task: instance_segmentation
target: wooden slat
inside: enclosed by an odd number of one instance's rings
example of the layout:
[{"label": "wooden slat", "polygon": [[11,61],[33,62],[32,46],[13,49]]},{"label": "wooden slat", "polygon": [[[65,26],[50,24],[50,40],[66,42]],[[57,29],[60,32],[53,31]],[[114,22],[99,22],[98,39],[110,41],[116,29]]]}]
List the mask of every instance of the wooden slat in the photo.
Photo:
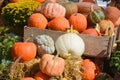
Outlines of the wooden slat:
[{"label": "wooden slat", "polygon": [[[108,53],[109,43],[110,37],[104,37],[96,36],[92,36],[84,34],[78,34],[83,40],[85,44],[85,50],[84,54],[85,56],[96,57],[105,57],[109,54],[111,53]],[[33,38],[32,38],[28,41],[33,41],[33,40],[37,35],[41,35],[45,34],[51,36],[55,42],[57,38],[61,35],[67,33],[65,32],[58,31],[50,30],[45,29],[47,30],[41,30],[36,28],[26,27],[24,29],[24,40],[25,40],[32,34],[33,34]]]},{"label": "wooden slat", "polygon": [[120,40],[120,25],[118,28],[117,39],[118,40]]}]

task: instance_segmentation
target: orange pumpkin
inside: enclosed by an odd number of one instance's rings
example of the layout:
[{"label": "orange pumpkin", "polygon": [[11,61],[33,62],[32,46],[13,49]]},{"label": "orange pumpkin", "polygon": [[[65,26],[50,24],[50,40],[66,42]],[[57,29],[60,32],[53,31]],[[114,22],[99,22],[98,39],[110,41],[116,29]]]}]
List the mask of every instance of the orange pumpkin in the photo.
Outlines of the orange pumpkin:
[{"label": "orange pumpkin", "polygon": [[37,0],[35,1],[41,2],[41,3],[45,1],[46,0]]},{"label": "orange pumpkin", "polygon": [[21,0],[10,0],[11,3],[19,2]]},{"label": "orange pumpkin", "polygon": [[39,13],[34,13],[29,17],[28,21],[28,25],[29,27],[33,27],[41,29],[45,29],[47,26],[48,21],[47,20],[43,14]]},{"label": "orange pumpkin", "polygon": [[89,13],[93,10],[91,10],[91,6],[93,5],[93,9],[96,10],[101,10],[101,7],[96,4],[89,2],[78,2],[74,3],[78,6],[78,12],[83,14],[86,15],[86,18],[88,14],[91,14]]},{"label": "orange pumpkin", "polygon": [[54,30],[60,31],[64,31],[68,29],[69,27],[70,29],[70,25],[68,20],[64,17],[57,17],[48,22],[48,28]]},{"label": "orange pumpkin", "polygon": [[13,44],[12,49],[12,53],[13,59],[17,59],[21,57],[20,61],[22,62],[31,60],[35,58],[36,54],[36,49],[37,49],[35,44],[31,42],[15,42],[17,43]]},{"label": "orange pumpkin", "polygon": [[62,74],[64,70],[65,63],[64,59],[53,55],[48,54],[44,54],[41,59],[40,62],[40,66],[39,64],[40,68],[41,71],[49,76],[58,76]]},{"label": "orange pumpkin", "polygon": [[64,17],[66,13],[66,9],[61,5],[57,3],[53,2],[45,2],[41,7],[41,13],[45,15],[45,17],[49,18],[47,19],[52,19],[56,17],[62,17],[60,16]]},{"label": "orange pumpkin", "polygon": [[40,71],[36,73],[34,77],[35,79],[36,80],[48,80],[49,78],[49,76],[48,76]]},{"label": "orange pumpkin", "polygon": [[104,10],[106,18],[107,19],[112,21],[115,26],[115,27],[119,25],[120,25],[120,11],[117,7],[111,6],[109,6],[104,9]]},{"label": "orange pumpkin", "polygon": [[71,15],[69,19],[70,24],[73,25],[73,29],[74,29],[80,32],[84,31],[87,27],[87,20],[85,16],[83,14],[79,13],[75,13]]},{"label": "orange pumpkin", "polygon": [[25,77],[23,78],[19,79],[21,80],[36,80],[34,78],[30,77]]},{"label": "orange pumpkin", "polygon": [[108,20],[101,20],[103,21],[99,22],[100,32],[104,37],[104,35],[107,36],[112,36],[114,33],[114,23],[113,25],[112,21]]},{"label": "orange pumpkin", "polygon": [[96,29],[92,28],[90,28],[85,30],[81,33],[84,34],[88,34],[92,36],[98,36],[98,31],[97,33]]},{"label": "orange pumpkin", "polygon": [[[48,0],[35,0],[42,3]],[[56,2],[56,0],[50,0],[48,1]]]},{"label": "orange pumpkin", "polygon": [[83,79],[81,80],[94,80],[94,79],[96,75],[95,71],[96,69],[96,65],[93,63],[95,62],[93,62],[89,59],[84,59],[82,63],[82,67]]},{"label": "orange pumpkin", "polygon": [[94,80],[95,76],[95,73],[92,69],[88,69],[83,72],[83,76],[82,80]]},{"label": "orange pumpkin", "polygon": [[93,0],[83,0],[83,2],[88,2],[95,3],[95,1]]}]

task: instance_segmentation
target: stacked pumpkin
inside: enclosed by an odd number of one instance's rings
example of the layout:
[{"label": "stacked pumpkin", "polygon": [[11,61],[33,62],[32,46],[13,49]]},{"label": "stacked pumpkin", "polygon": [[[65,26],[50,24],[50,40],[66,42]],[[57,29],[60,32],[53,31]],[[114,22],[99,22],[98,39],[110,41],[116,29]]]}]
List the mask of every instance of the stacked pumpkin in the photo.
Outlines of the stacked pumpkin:
[{"label": "stacked pumpkin", "polygon": [[[39,80],[41,79],[46,80],[60,79],[61,80],[72,80],[76,77],[77,80],[79,75],[79,79],[86,80],[92,80],[94,79],[96,75],[95,70],[96,70],[96,66],[95,63],[88,59],[82,59],[82,55],[83,55],[85,49],[85,45],[84,42],[80,36],[77,35],[79,34],[73,33],[66,33],[58,37],[56,41],[53,40],[52,37],[51,37],[47,35],[39,35],[35,37],[33,42],[17,42],[13,45],[12,50],[12,55],[15,60],[16,60],[14,64],[13,64],[11,69],[14,69],[16,64],[16,61],[24,62],[29,61],[35,58],[37,52],[39,55],[40,60],[39,63],[39,71],[34,75],[34,79],[33,78],[29,76],[29,77],[22,78],[21,80],[32,79]],[[76,76],[76,70],[74,74],[74,75],[70,73],[67,73],[71,71],[67,71],[66,69],[72,69],[77,70],[78,74]],[[74,62],[76,66],[72,67],[70,66],[74,64],[69,65],[67,62],[69,60],[71,64],[71,59],[76,61],[76,63]],[[71,74],[71,77],[69,77],[67,76]],[[67,67],[65,66],[69,66],[69,68]],[[56,49],[56,53],[55,51]],[[66,70],[67,72],[65,72]],[[61,76],[62,74],[62,78]],[[24,46],[25,45],[27,46]]]},{"label": "stacked pumpkin", "polygon": [[[48,0],[50,1],[46,1],[41,5],[43,6],[39,6],[38,9],[36,9],[34,14],[29,17],[31,18],[28,19],[28,26],[31,27],[39,27],[41,29],[49,29],[59,31],[66,31],[72,27],[70,26],[73,26],[73,30],[75,30],[79,32],[79,33],[92,35],[93,36],[113,36],[115,27],[118,25],[119,25],[119,18],[114,17],[116,16],[110,17],[113,15],[108,8],[103,9],[96,4],[95,3],[85,2],[76,2],[67,1],[67,0],[63,2],[58,2],[60,1],[55,2]],[[117,9],[116,8],[114,9],[111,8],[111,9],[116,11],[116,15],[119,16],[120,11]],[[44,16],[45,20],[40,16],[34,17],[32,18],[31,16],[35,15],[35,14],[39,14],[43,16]],[[38,18],[39,20],[39,21],[37,20]],[[45,26],[42,26],[43,25]]]},{"label": "stacked pumpkin", "polygon": [[[93,3],[85,2],[81,2],[77,3],[71,2],[66,0],[66,2],[56,2],[51,0],[47,0],[42,2],[44,3],[36,9],[37,11],[30,16],[28,20],[28,26],[30,27],[34,27],[40,29],[49,29],[59,31],[66,31],[69,29],[78,31],[78,33],[94,35],[95,36],[112,36],[114,33],[114,29],[117,24],[118,26],[119,20],[117,17],[111,17],[113,16],[108,9],[109,7],[103,10],[100,7]],[[84,53],[85,47],[84,41],[83,41],[81,37],[74,33],[67,33],[65,34],[60,36],[54,43],[53,39],[49,36],[45,35],[38,35],[35,39],[35,43],[31,43],[27,42],[19,43],[19,42],[13,45],[12,51],[12,55],[15,60],[16,60],[15,63],[18,61],[25,62],[23,61],[28,61],[33,59],[36,57],[36,53],[38,52],[40,56],[41,61],[40,59],[39,67],[40,71],[35,75],[35,79],[38,80],[41,78],[45,79],[43,80],[47,80],[51,77],[59,77],[63,74],[65,69],[66,63],[65,61],[70,57],[74,57],[75,59],[82,58],[82,54]],[[83,63],[80,63],[79,68],[83,68],[79,74],[83,80],[92,80],[95,78],[96,74],[95,75],[96,66],[95,64],[88,60],[85,60],[85,61],[82,59],[79,61]],[[115,10],[117,15],[119,15],[120,11],[116,8],[111,10]],[[72,24],[73,28],[74,29],[70,29]],[[56,53],[55,54],[55,49],[58,52]],[[67,80],[66,76],[65,78],[62,78],[61,80],[66,78]],[[114,20],[112,19],[115,18]],[[83,74],[80,73],[82,72]]]}]

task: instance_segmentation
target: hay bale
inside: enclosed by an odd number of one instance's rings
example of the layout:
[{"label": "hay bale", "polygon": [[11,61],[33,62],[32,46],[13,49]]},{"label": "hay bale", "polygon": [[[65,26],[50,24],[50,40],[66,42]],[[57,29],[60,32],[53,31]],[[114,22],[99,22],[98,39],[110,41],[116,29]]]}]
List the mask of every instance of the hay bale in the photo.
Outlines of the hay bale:
[{"label": "hay bale", "polygon": [[24,77],[31,76],[29,77],[33,77],[35,73],[37,73],[39,70],[39,63],[40,59],[36,59],[26,62],[22,63],[18,63],[13,69],[11,68],[14,63],[14,62],[7,67],[8,68],[3,70],[3,74],[1,76],[0,74],[0,79],[5,80],[19,80]]}]

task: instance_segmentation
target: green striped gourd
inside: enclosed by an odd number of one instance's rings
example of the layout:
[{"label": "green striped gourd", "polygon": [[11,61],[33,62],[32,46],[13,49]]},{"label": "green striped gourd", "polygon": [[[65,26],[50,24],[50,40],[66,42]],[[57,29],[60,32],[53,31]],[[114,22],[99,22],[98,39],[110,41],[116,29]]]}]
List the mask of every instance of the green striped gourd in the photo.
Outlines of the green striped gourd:
[{"label": "green striped gourd", "polygon": [[90,25],[92,25],[98,23],[102,20],[105,19],[105,15],[103,11],[101,10],[96,10],[94,11],[93,11],[89,14],[87,18],[89,26]]}]

